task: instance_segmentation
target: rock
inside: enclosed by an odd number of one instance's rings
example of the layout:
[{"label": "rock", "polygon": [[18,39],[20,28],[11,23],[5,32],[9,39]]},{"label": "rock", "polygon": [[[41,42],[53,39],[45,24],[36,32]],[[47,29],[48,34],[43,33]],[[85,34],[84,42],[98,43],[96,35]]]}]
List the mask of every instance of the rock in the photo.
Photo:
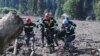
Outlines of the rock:
[{"label": "rock", "polygon": [[8,14],[1,18],[3,19],[0,19],[0,53],[2,54],[4,50],[8,45],[10,43],[19,36],[19,35],[22,31],[23,25],[24,24],[22,20],[19,16],[15,15],[11,12],[8,13]]}]

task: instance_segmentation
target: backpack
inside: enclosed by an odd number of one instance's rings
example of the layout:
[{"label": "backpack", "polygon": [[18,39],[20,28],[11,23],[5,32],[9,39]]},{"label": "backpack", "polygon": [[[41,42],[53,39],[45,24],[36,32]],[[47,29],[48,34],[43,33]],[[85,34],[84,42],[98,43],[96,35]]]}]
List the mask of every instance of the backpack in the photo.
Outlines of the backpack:
[{"label": "backpack", "polygon": [[70,32],[74,32],[76,28],[76,24],[71,21],[69,21],[68,29]]}]

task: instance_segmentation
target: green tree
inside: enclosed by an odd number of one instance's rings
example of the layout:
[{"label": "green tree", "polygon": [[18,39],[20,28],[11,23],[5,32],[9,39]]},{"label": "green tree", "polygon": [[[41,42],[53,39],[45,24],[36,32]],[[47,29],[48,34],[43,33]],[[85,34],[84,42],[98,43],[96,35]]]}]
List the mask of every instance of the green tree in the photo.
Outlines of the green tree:
[{"label": "green tree", "polygon": [[26,13],[24,12],[27,11],[27,7],[26,4],[27,6],[27,1],[25,0],[19,0],[19,10],[22,14]]},{"label": "green tree", "polygon": [[55,11],[55,19],[59,17],[62,13],[62,1],[60,0],[61,1],[57,0],[56,1],[56,5],[57,7]]},{"label": "green tree", "polygon": [[32,11],[33,13],[34,11],[33,12],[34,3],[33,5],[34,1],[32,0],[27,0],[27,5],[26,3],[27,7],[26,5],[27,9],[28,10],[26,10],[28,15],[33,15]]},{"label": "green tree", "polygon": [[85,0],[67,0],[64,5],[63,7],[63,11],[67,14],[71,16],[73,18],[83,19],[84,18],[83,5],[83,1]]},{"label": "green tree", "polygon": [[96,19],[96,20],[100,20],[100,1],[99,0],[95,0],[97,1],[94,1],[94,5],[93,9]]}]

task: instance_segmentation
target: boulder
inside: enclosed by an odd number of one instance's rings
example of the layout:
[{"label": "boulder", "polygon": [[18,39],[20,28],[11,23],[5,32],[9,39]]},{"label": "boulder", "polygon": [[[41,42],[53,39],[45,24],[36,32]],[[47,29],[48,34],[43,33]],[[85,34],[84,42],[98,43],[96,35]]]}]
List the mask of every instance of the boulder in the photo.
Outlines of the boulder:
[{"label": "boulder", "polygon": [[0,54],[2,54],[7,47],[10,42],[11,44],[11,42],[15,40],[13,39],[15,39],[21,34],[23,27],[24,24],[22,18],[18,17],[20,16],[15,15],[11,12],[10,12],[4,16],[0,19]]}]

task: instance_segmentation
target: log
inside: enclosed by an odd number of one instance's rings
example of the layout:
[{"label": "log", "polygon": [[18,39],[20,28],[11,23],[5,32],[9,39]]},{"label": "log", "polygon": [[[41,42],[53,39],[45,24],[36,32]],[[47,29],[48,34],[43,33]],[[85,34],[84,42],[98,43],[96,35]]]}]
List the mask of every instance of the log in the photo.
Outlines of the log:
[{"label": "log", "polygon": [[3,54],[4,50],[8,47],[8,44],[15,40],[21,33],[23,28],[24,23],[23,22],[22,18],[18,17],[20,16],[15,15],[11,12],[10,12],[4,16],[0,19],[0,54]]}]

